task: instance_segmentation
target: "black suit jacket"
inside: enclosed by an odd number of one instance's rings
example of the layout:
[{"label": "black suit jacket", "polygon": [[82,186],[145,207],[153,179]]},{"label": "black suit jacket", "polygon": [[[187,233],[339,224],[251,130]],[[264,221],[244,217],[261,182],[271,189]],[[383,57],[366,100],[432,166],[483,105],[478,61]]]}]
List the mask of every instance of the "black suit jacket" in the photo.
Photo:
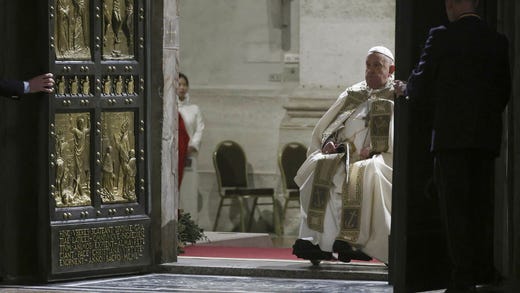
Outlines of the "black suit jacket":
[{"label": "black suit jacket", "polygon": [[22,81],[12,80],[8,80],[0,79],[0,96],[8,97],[19,96],[23,94],[24,94],[24,85]]},{"label": "black suit jacket", "polygon": [[476,15],[467,15],[452,23],[431,29],[419,62],[409,78],[406,93],[412,99],[426,99],[432,107],[433,114],[432,151],[458,149],[475,149],[493,152],[496,156],[500,151],[502,128],[502,114],[510,96],[511,80],[509,68],[508,47],[508,42],[506,38],[491,28]]}]

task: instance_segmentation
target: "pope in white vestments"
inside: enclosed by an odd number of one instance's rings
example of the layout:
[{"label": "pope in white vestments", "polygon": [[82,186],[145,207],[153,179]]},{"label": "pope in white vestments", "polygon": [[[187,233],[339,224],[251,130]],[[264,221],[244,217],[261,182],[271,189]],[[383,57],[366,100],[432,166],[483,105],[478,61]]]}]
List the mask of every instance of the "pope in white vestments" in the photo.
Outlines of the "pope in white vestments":
[{"label": "pope in white vestments", "polygon": [[352,259],[368,260],[375,258],[383,262],[388,263],[388,237],[390,233],[391,214],[392,162],[393,136],[393,102],[394,98],[393,73],[395,69],[393,55],[389,49],[379,46],[370,49],[366,61],[365,80],[346,89],[318,122],[313,132],[307,159],[300,168],[294,180],[300,187],[301,213],[301,223],[299,237],[293,247],[293,253],[298,257],[315,261],[333,259],[333,253],[338,253],[337,259],[348,262]]}]

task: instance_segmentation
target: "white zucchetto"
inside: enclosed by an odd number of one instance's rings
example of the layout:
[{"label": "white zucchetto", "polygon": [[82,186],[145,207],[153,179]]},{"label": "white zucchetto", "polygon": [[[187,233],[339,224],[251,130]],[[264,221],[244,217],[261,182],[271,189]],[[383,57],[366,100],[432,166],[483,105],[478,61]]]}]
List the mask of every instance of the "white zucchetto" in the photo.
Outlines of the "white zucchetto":
[{"label": "white zucchetto", "polygon": [[394,60],[395,62],[393,53],[387,48],[383,46],[374,46],[368,50],[368,54],[375,53],[379,53],[384,55],[391,59],[393,62]]}]

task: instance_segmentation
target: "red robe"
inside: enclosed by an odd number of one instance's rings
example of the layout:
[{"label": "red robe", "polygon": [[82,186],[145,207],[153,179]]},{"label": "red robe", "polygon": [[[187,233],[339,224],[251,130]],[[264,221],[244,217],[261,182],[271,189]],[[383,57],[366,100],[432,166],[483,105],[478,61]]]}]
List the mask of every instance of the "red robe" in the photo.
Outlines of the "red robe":
[{"label": "red robe", "polygon": [[178,180],[178,188],[180,188],[183,176],[183,171],[186,160],[188,150],[189,136],[186,129],[182,116],[178,113],[178,175],[179,173]]}]

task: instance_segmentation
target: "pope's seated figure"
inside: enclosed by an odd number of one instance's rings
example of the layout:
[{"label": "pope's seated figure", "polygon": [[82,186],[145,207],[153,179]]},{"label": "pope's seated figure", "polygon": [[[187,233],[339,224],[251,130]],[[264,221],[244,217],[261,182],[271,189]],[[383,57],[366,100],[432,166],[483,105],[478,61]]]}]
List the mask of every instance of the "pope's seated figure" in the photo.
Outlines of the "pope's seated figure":
[{"label": "pope's seated figure", "polygon": [[293,246],[293,253],[297,256],[313,262],[337,258],[348,263],[351,259],[368,260],[375,259],[388,263],[388,237],[390,233],[391,213],[393,128],[394,83],[393,74],[395,70],[393,53],[388,49],[379,45],[370,49],[366,58],[365,80],[346,89],[318,122],[314,129],[307,158],[296,175],[295,181],[300,188],[301,210],[301,221],[299,237]]}]

